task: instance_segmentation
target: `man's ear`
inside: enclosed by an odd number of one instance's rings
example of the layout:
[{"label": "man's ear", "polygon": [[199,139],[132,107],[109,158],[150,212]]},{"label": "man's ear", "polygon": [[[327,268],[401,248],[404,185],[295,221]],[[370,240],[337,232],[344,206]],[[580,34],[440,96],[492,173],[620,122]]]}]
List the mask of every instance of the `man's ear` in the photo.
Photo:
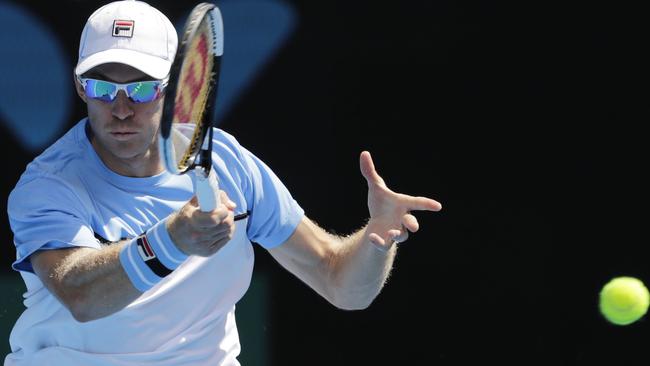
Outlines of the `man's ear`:
[{"label": "man's ear", "polygon": [[86,95],[83,87],[79,81],[76,75],[73,70],[73,80],[75,85],[75,89],[78,95],[83,101],[85,103],[87,103],[87,97]]}]

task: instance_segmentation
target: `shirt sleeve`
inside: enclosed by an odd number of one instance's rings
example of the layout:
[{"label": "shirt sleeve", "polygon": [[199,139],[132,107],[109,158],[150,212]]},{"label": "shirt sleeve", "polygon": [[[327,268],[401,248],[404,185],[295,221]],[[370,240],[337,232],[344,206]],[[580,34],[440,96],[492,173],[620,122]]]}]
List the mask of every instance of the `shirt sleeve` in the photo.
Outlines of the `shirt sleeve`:
[{"label": "shirt sleeve", "polygon": [[231,171],[230,174],[239,175],[240,185],[247,207],[250,212],[247,227],[247,234],[249,239],[267,249],[275,247],[285,242],[293,233],[304,216],[304,211],[292,196],[287,188],[269,166],[247,149],[238,144],[233,137],[219,130],[219,142],[230,145],[231,151],[236,151],[235,156],[228,157],[223,151],[216,153],[222,158],[227,160],[233,158],[239,161],[224,161],[226,167],[231,168],[238,165],[241,174]]},{"label": "shirt sleeve", "polygon": [[16,249],[16,260],[12,263],[12,268],[18,271],[34,272],[28,256],[39,250],[44,250],[73,247],[90,247],[99,249],[100,245],[94,236],[82,201],[69,186],[53,177],[39,177],[28,182],[20,183],[11,193],[8,200],[8,212],[9,222],[14,234],[14,242]]},{"label": "shirt sleeve", "polygon": [[291,195],[287,188],[270,168],[252,153],[247,152],[246,156],[248,169],[251,175],[251,188],[247,194],[251,209],[251,213],[249,221],[248,234],[250,239],[268,249],[275,247],[285,242],[294,231],[304,216],[304,211]]}]

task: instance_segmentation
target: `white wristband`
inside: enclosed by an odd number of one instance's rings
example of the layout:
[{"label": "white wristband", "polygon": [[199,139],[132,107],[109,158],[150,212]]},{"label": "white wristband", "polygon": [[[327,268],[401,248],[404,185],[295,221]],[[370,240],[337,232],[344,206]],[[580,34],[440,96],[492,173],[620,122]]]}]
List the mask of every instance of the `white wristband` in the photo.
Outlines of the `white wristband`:
[{"label": "white wristband", "polygon": [[151,288],[180,265],[188,256],[183,253],[175,246],[168,233],[165,224],[166,220],[162,220],[151,228],[144,234],[132,240],[122,248],[119,254],[120,261],[127,275],[134,286],[139,290],[143,292]]}]

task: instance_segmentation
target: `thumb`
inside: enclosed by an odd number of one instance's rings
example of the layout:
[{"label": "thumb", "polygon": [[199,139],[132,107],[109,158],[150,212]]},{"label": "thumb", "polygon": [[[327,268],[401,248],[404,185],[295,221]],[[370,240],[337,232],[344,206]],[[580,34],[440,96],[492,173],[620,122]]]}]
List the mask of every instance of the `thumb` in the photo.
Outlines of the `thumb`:
[{"label": "thumb", "polygon": [[376,171],[371,155],[368,151],[363,151],[360,156],[360,169],[362,174],[368,183],[368,185],[382,185],[384,184],[383,180]]}]

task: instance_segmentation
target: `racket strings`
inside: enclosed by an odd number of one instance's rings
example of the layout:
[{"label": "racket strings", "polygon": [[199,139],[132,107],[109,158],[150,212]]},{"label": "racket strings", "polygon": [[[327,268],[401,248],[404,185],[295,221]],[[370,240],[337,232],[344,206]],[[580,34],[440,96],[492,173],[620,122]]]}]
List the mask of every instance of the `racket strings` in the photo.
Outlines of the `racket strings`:
[{"label": "racket strings", "polygon": [[188,18],[170,74],[167,98],[164,105],[161,123],[159,147],[167,169],[176,174],[182,174],[201,166],[205,171],[210,172],[212,136],[211,126],[215,108],[217,87],[220,71],[220,59],[223,53],[223,23],[220,11],[213,3],[201,3],[194,7]]},{"label": "racket strings", "polygon": [[176,98],[173,123],[190,123],[195,125],[191,140],[178,162],[179,170],[184,170],[194,163],[196,153],[200,150],[204,137],[204,123],[209,123],[203,115],[208,108],[210,87],[215,76],[212,72],[213,55],[209,51],[213,49],[214,38],[208,24],[204,18],[188,44],[184,61],[181,70]]}]

